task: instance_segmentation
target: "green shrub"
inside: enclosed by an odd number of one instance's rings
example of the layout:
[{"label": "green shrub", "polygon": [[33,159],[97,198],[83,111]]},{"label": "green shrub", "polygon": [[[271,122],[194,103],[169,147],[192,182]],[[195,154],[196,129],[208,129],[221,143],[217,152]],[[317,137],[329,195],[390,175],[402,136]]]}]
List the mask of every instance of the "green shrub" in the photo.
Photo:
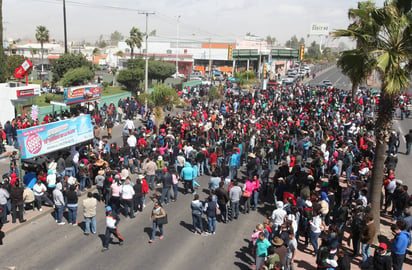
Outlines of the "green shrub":
[{"label": "green shrub", "polygon": [[89,81],[93,79],[94,75],[93,71],[88,67],[82,67],[69,70],[64,76],[62,80],[62,83],[64,87],[77,86],[85,84]]}]

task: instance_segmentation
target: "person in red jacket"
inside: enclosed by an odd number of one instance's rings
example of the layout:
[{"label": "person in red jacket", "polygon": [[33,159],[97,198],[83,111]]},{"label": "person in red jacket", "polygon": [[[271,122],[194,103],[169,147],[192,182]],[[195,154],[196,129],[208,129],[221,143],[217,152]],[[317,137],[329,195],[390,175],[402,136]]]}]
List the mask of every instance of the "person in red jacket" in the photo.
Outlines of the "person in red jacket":
[{"label": "person in red jacket", "polygon": [[212,175],[215,170],[217,165],[217,154],[215,150],[212,150],[212,153],[210,154],[209,161],[210,166],[211,170]]}]

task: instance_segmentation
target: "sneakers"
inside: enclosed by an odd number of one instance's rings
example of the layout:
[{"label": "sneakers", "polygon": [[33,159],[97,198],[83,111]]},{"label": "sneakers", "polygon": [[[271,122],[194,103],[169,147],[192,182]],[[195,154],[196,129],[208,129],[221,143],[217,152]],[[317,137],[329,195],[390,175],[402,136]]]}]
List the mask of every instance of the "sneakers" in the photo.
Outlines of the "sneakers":
[{"label": "sneakers", "polygon": [[153,239],[152,241],[150,238],[149,243],[153,243]]},{"label": "sneakers", "polygon": [[108,250],[108,249],[109,248],[105,247],[100,251],[103,252],[104,252]]},{"label": "sneakers", "polygon": [[163,235],[158,238],[163,239]]},{"label": "sneakers", "polygon": [[203,232],[199,235],[204,236],[205,236],[207,235]]},{"label": "sneakers", "polygon": [[76,222],[71,225],[75,226],[78,226],[78,222]]},{"label": "sneakers", "polygon": [[41,208],[38,210],[41,212],[44,210]]},{"label": "sneakers", "polygon": [[56,224],[58,225],[65,225],[65,222],[60,222],[58,223]]}]

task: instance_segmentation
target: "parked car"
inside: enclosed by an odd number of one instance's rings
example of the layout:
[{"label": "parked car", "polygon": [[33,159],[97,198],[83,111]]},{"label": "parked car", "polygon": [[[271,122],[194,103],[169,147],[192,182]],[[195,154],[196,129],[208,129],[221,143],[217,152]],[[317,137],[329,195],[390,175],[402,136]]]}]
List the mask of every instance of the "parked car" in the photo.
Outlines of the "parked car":
[{"label": "parked car", "polygon": [[324,80],[316,86],[321,87],[327,88],[332,87],[333,87],[333,85],[331,81],[329,80]]}]

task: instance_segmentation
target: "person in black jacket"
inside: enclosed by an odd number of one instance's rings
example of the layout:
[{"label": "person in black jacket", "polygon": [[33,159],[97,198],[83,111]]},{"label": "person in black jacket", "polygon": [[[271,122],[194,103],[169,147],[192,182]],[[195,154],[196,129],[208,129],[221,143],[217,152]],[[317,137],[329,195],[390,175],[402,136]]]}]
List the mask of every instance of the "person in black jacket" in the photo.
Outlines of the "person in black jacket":
[{"label": "person in black jacket", "polygon": [[77,186],[75,185],[71,185],[66,193],[67,202],[68,214],[68,221],[70,225],[77,226],[78,224],[77,220],[76,222],[77,217],[78,201],[77,191],[76,193]]},{"label": "person in black jacket", "polygon": [[172,188],[173,180],[172,175],[168,172],[166,167],[164,168],[163,169],[163,174],[162,174],[160,179],[163,185],[161,197],[160,201],[161,205],[164,201],[164,200],[166,196],[166,205],[169,204],[170,200],[171,186]]},{"label": "person in black jacket", "polygon": [[373,269],[376,270],[391,270],[392,268],[392,260],[391,253],[387,251],[387,244],[385,243],[380,243],[379,247],[375,250],[374,256],[373,259]]},{"label": "person in black jacket", "polygon": [[18,217],[19,218],[19,222],[22,223],[26,221],[23,217],[23,208],[24,202],[23,197],[24,187],[21,187],[20,184],[19,180],[16,180],[10,191],[11,202],[12,214],[12,223],[16,223],[16,218]]},{"label": "person in black jacket", "polygon": [[217,202],[219,206],[219,208],[221,212],[221,221],[224,223],[226,223],[228,219],[227,218],[227,204],[229,200],[229,195],[227,191],[224,187],[224,182],[220,182],[219,185],[219,189],[218,187],[215,191],[215,193],[217,197]]}]

